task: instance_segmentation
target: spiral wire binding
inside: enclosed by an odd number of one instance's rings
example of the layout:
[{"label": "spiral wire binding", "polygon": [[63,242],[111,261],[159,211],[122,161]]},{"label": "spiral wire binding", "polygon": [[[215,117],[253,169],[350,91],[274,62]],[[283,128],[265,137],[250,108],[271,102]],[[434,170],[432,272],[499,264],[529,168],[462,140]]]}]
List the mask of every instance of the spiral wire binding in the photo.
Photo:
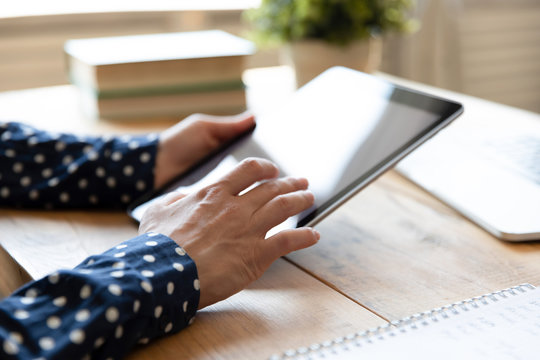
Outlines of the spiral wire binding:
[{"label": "spiral wire binding", "polygon": [[336,354],[337,350],[344,351],[350,351],[350,347],[360,347],[377,341],[381,341],[387,338],[396,336],[400,333],[405,333],[408,331],[415,330],[422,326],[426,326],[430,323],[435,323],[448,318],[452,315],[457,315],[464,312],[497,302],[510,296],[515,296],[519,294],[535,288],[533,285],[525,283],[520,285],[468,299],[420,313],[415,314],[398,320],[392,321],[379,327],[351,334],[331,340],[301,348],[288,350],[281,354],[272,355],[269,360],[280,360],[299,359],[308,360],[323,359],[325,354]]}]

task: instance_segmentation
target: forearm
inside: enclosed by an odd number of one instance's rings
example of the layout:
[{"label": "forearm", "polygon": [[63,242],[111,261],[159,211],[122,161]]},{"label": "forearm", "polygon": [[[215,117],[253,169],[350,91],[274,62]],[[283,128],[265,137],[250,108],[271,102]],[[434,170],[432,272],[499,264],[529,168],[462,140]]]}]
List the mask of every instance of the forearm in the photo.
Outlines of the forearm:
[{"label": "forearm", "polygon": [[22,359],[39,357],[65,359],[80,358],[88,354],[93,358],[122,358],[137,342],[145,343],[154,338],[181,330],[189,324],[195,314],[199,300],[199,289],[195,264],[185,252],[166,236],[150,233],[131,239],[100,255],[90,257],[73,270],[63,270],[26,285],[0,303],[0,359],[9,356]]},{"label": "forearm", "polygon": [[68,134],[54,134],[17,123],[0,123],[0,205],[33,208],[122,208],[127,206],[130,202],[153,188],[154,182],[153,170],[157,151],[157,137],[153,135],[112,137],[79,136]]}]

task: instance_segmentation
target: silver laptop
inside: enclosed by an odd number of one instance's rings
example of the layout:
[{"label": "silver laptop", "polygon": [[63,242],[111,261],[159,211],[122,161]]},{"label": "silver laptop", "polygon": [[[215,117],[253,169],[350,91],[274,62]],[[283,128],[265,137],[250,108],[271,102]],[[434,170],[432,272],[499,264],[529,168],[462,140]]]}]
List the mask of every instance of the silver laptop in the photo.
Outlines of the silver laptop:
[{"label": "silver laptop", "polygon": [[400,173],[433,194],[500,239],[512,241],[540,240],[540,115],[528,112],[502,106],[489,113],[467,113],[438,135],[427,142],[396,167]]}]

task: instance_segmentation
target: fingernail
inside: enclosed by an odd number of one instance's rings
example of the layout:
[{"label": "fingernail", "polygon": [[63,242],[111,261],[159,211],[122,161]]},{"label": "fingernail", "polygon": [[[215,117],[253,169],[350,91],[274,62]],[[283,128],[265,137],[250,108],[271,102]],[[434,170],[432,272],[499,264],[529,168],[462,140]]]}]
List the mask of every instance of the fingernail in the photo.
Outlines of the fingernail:
[{"label": "fingernail", "polygon": [[312,230],[315,236],[317,241],[320,240],[321,235],[320,234],[317,230],[313,229]]},{"label": "fingernail", "polygon": [[297,181],[307,188],[309,186],[309,182],[307,178],[303,177],[299,177],[298,179],[297,177]]}]

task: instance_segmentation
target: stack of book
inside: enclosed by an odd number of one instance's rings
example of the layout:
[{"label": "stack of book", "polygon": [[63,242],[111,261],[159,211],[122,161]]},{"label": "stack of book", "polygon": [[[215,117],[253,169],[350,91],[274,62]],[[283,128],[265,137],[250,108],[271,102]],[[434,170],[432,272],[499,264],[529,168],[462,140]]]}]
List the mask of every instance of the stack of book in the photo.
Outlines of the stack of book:
[{"label": "stack of book", "polygon": [[100,38],[69,40],[64,47],[69,78],[80,90],[84,110],[89,116],[112,119],[152,118],[177,116],[197,112],[205,112],[215,114],[231,114],[245,110],[246,101],[242,74],[246,57],[254,52],[254,47],[251,42],[219,30],[194,32],[172,33]]}]

